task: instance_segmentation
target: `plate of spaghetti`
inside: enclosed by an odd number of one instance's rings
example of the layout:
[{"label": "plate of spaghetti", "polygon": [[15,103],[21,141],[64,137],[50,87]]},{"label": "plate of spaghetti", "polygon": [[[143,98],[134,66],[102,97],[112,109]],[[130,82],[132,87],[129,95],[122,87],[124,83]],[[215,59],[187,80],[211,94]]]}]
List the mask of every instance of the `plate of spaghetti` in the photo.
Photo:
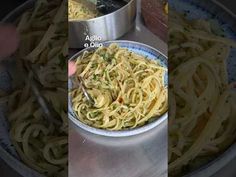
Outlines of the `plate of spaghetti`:
[{"label": "plate of spaghetti", "polygon": [[76,63],[76,69],[75,77],[82,77],[86,88],[95,102],[94,106],[89,104],[80,88],[73,88],[72,84],[73,80],[69,79],[69,89],[71,90],[69,94],[69,117],[79,127],[93,133],[106,136],[119,137],[135,135],[149,130],[157,126],[167,118],[167,108],[168,104],[167,91],[167,62],[166,57],[157,50],[144,44],[128,41],[114,41],[104,43],[102,48],[88,48],[78,53],[70,59]]}]

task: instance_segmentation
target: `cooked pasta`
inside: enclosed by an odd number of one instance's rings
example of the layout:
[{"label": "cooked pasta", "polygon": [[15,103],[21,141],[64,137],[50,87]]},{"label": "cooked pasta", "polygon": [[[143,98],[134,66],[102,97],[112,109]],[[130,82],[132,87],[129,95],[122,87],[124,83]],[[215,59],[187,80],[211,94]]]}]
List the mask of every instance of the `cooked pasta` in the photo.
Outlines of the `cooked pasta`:
[{"label": "cooked pasta", "polygon": [[[30,167],[47,176],[52,176],[63,177],[67,176],[67,154],[68,150],[67,143],[68,128],[67,117],[67,72],[66,68],[67,42],[67,28],[66,30],[67,18],[66,14],[67,8],[66,1],[56,0],[52,1],[38,0],[35,4],[34,8],[25,12],[19,20],[18,29],[21,39],[19,49],[15,55],[17,67],[13,67],[11,74],[13,79],[12,84],[13,89],[11,94],[9,95],[7,104],[8,108],[8,117],[10,125],[10,135],[12,142],[22,161],[26,163]],[[40,88],[41,94],[51,103],[55,110],[61,117],[62,124],[60,126],[52,123],[45,118],[42,110],[31,90],[30,82],[27,76],[31,74],[22,70],[22,66],[25,61],[29,62],[35,69],[37,80],[42,85]]]},{"label": "cooked pasta", "polygon": [[94,8],[93,5],[85,0],[69,0],[68,3],[68,16],[69,20],[88,20],[96,17],[100,14],[99,13],[96,9],[96,5]]},{"label": "cooked pasta", "polygon": [[141,55],[131,52],[124,48],[120,48],[117,44],[112,44],[108,47],[103,47],[99,48],[94,52],[86,52],[76,60],[76,64],[77,68],[76,77],[80,76],[83,78],[85,86],[95,102],[95,105],[91,105],[87,102],[85,97],[80,88],[75,88],[71,93],[73,109],[79,120],[86,124],[97,128],[111,130],[119,130],[136,128],[145,124],[153,118],[156,119],[167,111],[167,89],[164,83],[164,76],[167,69],[163,67],[157,62],[150,60]]},{"label": "cooked pasta", "polygon": [[236,46],[235,42],[220,36],[214,33],[210,21],[200,19],[196,20],[188,20],[182,15],[172,10],[169,13],[169,64],[170,73],[169,88],[170,101],[169,120],[169,167],[170,175],[179,176],[183,170],[187,168],[191,170],[204,164],[226,148],[235,140],[236,120],[235,118],[236,114],[236,92],[230,86],[227,75],[227,59],[229,55],[231,46]]}]

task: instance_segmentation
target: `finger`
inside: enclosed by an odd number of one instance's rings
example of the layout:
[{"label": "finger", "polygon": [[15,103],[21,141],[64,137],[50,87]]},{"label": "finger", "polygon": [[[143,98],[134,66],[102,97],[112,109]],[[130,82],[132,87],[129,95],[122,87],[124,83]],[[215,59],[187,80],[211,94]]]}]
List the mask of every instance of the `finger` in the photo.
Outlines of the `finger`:
[{"label": "finger", "polygon": [[76,67],[75,63],[70,61],[68,65],[68,74],[69,76],[73,75],[76,71]]},{"label": "finger", "polygon": [[16,28],[14,26],[10,25],[0,25],[0,59],[3,59],[9,56],[15,52],[17,48],[19,43],[19,39]]}]

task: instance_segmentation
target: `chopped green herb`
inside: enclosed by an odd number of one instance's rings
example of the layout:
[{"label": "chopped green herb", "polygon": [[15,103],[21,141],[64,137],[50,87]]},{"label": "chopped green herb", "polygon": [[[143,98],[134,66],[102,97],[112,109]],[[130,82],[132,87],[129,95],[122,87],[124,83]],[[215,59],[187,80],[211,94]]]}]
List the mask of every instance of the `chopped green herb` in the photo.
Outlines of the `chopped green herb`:
[{"label": "chopped green herb", "polygon": [[93,63],[92,66],[92,68],[97,68],[98,66],[98,64],[97,63]]},{"label": "chopped green herb", "polygon": [[99,55],[106,61],[109,62],[111,62],[112,58],[114,58],[114,55],[112,55],[108,53],[103,53]]},{"label": "chopped green herb", "polygon": [[99,115],[101,113],[97,112],[92,112],[91,115],[93,118]]},{"label": "chopped green herb", "polygon": [[99,75],[94,74],[93,76],[93,80],[97,80],[98,79],[97,76]]}]

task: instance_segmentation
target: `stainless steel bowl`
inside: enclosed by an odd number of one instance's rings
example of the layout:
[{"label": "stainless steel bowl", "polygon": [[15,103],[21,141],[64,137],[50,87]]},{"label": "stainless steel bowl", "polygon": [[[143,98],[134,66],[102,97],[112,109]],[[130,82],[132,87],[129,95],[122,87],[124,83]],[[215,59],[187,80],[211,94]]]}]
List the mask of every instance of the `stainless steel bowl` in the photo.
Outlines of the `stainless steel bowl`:
[{"label": "stainless steel bowl", "polygon": [[[105,130],[92,127],[85,124],[80,121],[75,114],[72,108],[71,99],[69,95],[68,110],[69,108],[69,117],[72,122],[77,126],[91,133],[108,137],[126,137],[141,134],[150,130],[156,127],[162,123],[166,120],[167,120],[168,114],[167,112],[165,113],[157,119],[154,120],[150,122],[143,126],[133,129],[129,130],[113,131]],[[167,67],[167,57],[157,50],[145,44],[140,43],[131,41],[119,40],[115,41],[111,41],[103,43],[104,46],[108,46],[112,43],[116,43],[122,47],[128,48],[128,49],[139,53],[140,54],[147,56],[152,59],[155,60],[159,61],[164,67]],[[86,51],[93,51],[97,48],[93,48],[91,47],[83,50],[72,56],[71,61],[75,60]],[[166,72],[165,83],[166,87],[168,84],[168,77]],[[68,85],[69,89],[72,88],[72,83],[70,79],[69,80]]]},{"label": "stainless steel bowl", "polygon": [[72,48],[82,48],[87,47],[90,42],[89,40],[86,40],[86,37],[94,37],[98,39],[97,42],[100,42],[117,39],[129,31],[133,25],[135,21],[136,15],[136,0],[130,0],[128,4],[122,7],[116,11],[106,15],[91,19],[83,21],[76,20],[70,21],[69,22],[69,47]]}]

